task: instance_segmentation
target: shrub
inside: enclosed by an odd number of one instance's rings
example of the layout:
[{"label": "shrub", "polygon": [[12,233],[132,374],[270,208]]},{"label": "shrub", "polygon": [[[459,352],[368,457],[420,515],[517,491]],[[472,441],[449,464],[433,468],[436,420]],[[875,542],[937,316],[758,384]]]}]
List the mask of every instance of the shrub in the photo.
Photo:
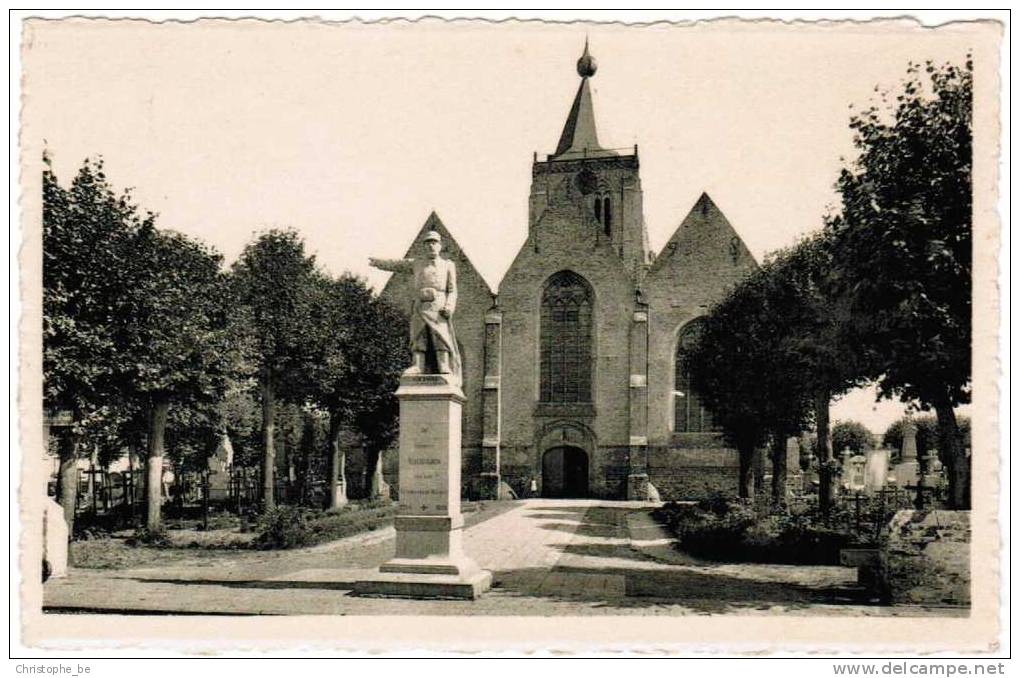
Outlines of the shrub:
[{"label": "shrub", "polygon": [[165,528],[161,527],[156,530],[151,530],[145,526],[136,530],[133,535],[126,540],[126,543],[131,546],[145,546],[168,547],[172,545],[169,535]]},{"label": "shrub", "polygon": [[328,511],[290,506],[281,506],[263,515],[256,526],[255,549],[285,549],[311,546],[382,527],[391,522],[396,510],[394,505],[375,506],[366,502],[367,506],[352,504],[341,509]]},{"label": "shrub", "polygon": [[849,532],[823,523],[818,513],[810,507],[802,507],[798,513],[780,512],[759,512],[750,504],[734,500],[721,501],[714,496],[694,505],[666,504],[656,512],[657,519],[666,524],[677,535],[679,548],[697,557],[734,562],[754,562],[800,564],[839,564],[839,550],[853,544],[853,538]]}]

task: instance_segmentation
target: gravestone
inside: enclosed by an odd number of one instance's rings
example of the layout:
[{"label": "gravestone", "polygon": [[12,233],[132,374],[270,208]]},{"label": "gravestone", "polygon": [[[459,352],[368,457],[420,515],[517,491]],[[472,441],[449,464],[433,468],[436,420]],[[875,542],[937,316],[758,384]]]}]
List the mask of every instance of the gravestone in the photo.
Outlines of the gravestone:
[{"label": "gravestone", "polygon": [[813,454],[809,454],[807,458],[807,470],[803,475],[803,479],[802,483],[804,494],[810,494],[816,492],[819,482],[819,465],[818,458]]},{"label": "gravestone", "polygon": [[872,494],[882,489],[886,484],[889,473],[889,461],[890,451],[883,448],[881,449],[872,449],[867,451],[865,456],[864,477],[864,489],[866,493]]},{"label": "gravestone", "polygon": [[897,486],[904,488],[917,485],[920,474],[919,463],[917,459],[916,427],[912,421],[908,420],[903,425],[900,463],[896,465],[894,472]]},{"label": "gravestone", "polygon": [[801,492],[803,483],[800,462],[800,442],[798,437],[791,436],[787,439],[786,448],[786,465],[787,471],[786,494],[789,497]]},{"label": "gravestone", "polygon": [[231,478],[231,471],[233,464],[233,448],[228,435],[224,432],[214,453],[208,460],[209,477],[208,475],[209,499],[215,501],[223,501],[229,498]]},{"label": "gravestone", "polygon": [[866,457],[862,455],[855,455],[848,458],[844,477],[846,489],[852,492],[859,492],[865,490],[866,486],[866,474],[865,470],[866,462]]},{"label": "gravestone", "polygon": [[851,463],[852,451],[848,446],[840,452],[839,457],[841,473],[840,480],[840,486],[843,491],[850,491],[851,473]]},{"label": "gravestone", "polygon": [[59,578],[67,576],[68,558],[68,544],[69,538],[68,527],[63,514],[63,508],[57,503],[48,497],[44,504],[43,527],[43,551],[44,571],[48,571],[48,578]]},{"label": "gravestone", "polygon": [[403,374],[397,394],[400,404],[399,466],[400,490],[398,511],[395,519],[396,539],[395,556],[380,567],[377,575],[355,583],[356,594],[425,598],[454,598],[475,599],[491,586],[491,573],[481,570],[476,563],[465,555],[462,548],[463,518],[460,506],[461,478],[461,408],[465,399],[458,385],[446,374]]},{"label": "gravestone", "polygon": [[923,485],[930,487],[940,487],[946,483],[942,465],[938,458],[937,450],[933,449],[929,450],[926,456],[920,460],[919,467],[919,472],[923,477]]},{"label": "gravestone", "polygon": [[392,493],[390,485],[384,479],[383,471],[385,462],[384,451],[380,450],[377,455],[370,483],[370,494],[372,498],[388,500],[391,499]]}]

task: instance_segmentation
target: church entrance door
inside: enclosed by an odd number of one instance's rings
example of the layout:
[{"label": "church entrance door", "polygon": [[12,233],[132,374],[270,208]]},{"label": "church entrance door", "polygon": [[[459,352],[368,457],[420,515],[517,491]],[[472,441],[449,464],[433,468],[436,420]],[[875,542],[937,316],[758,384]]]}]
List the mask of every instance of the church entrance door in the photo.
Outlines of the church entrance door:
[{"label": "church entrance door", "polygon": [[553,498],[579,498],[588,496],[588,458],[586,453],[580,448],[569,446],[562,446],[550,449],[543,455],[542,472],[542,496]]}]

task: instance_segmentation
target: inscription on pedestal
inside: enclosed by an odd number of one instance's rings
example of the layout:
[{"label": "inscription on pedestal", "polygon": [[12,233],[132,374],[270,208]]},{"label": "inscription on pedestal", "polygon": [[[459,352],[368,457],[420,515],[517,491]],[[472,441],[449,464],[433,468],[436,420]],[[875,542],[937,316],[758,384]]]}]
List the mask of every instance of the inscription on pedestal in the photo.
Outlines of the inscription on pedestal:
[{"label": "inscription on pedestal", "polygon": [[401,478],[400,513],[414,515],[447,515],[449,510],[448,451],[445,447],[444,442],[432,427],[423,426],[419,428],[415,439],[406,452],[402,449],[401,469],[407,469],[407,478]]}]

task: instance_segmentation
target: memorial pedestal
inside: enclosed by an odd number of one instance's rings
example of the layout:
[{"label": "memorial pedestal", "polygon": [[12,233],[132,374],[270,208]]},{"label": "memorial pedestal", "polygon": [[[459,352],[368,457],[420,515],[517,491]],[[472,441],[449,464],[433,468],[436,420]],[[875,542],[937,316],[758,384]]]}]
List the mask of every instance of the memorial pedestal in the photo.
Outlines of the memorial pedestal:
[{"label": "memorial pedestal", "polygon": [[383,564],[376,576],[357,582],[354,589],[355,594],[423,598],[452,598],[475,599],[491,586],[491,573],[481,570],[462,550],[463,517],[460,508],[461,476],[461,409],[464,397],[460,389],[443,374],[405,375],[397,391],[400,407],[399,467],[400,488],[398,513],[395,519],[396,545],[394,558]]},{"label": "memorial pedestal", "polygon": [[904,488],[912,485],[916,485],[920,476],[920,469],[919,464],[915,458],[910,460],[903,461],[895,466],[893,472],[895,476],[897,486]]}]

